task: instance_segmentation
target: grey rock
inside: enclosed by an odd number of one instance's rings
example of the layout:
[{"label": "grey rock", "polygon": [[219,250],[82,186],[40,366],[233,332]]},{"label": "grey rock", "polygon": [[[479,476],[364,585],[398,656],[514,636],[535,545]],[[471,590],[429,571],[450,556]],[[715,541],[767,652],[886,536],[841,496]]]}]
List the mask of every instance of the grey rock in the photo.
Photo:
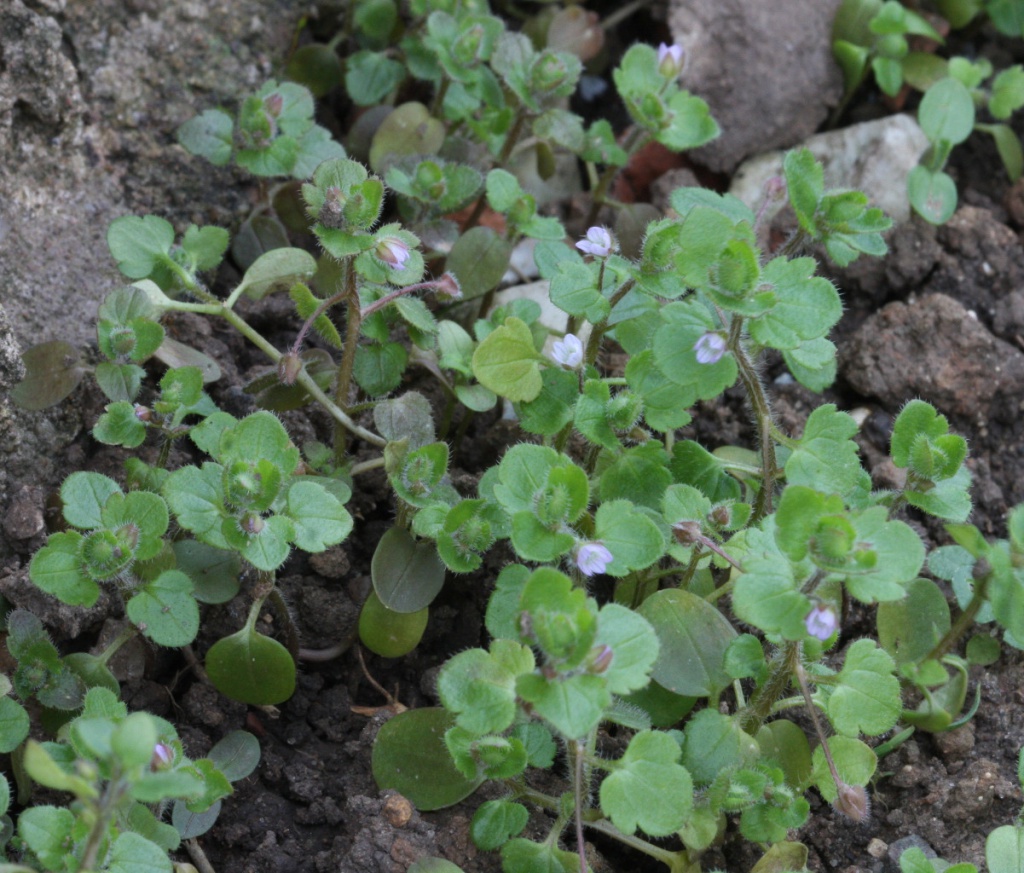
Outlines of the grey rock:
[{"label": "grey rock", "polygon": [[682,84],[706,100],[723,133],[718,140],[693,152],[694,159],[714,170],[729,172],[745,158],[765,150],[789,147],[815,132],[842,96],[841,73],[830,52],[832,23],[840,0],[756,0],[675,0],[670,4],[669,25],[675,41],[688,50],[688,65]]}]

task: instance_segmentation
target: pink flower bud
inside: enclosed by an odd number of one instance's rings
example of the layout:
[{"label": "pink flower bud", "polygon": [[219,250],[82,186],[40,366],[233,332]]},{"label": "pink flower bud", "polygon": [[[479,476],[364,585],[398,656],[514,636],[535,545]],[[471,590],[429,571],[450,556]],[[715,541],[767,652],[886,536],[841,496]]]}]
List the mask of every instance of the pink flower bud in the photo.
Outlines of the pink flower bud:
[{"label": "pink flower bud", "polygon": [[685,51],[681,45],[668,45],[662,42],[659,46],[657,56],[659,73],[666,78],[675,79],[682,71],[685,64]]},{"label": "pink flower bud", "polygon": [[701,527],[699,522],[691,520],[677,522],[673,527],[673,534],[678,543],[685,546],[689,546],[701,541],[702,537]]},{"label": "pink flower bud", "polygon": [[600,542],[583,543],[578,549],[575,558],[577,566],[584,575],[591,576],[604,573],[607,567],[614,559],[610,551]]},{"label": "pink flower bud", "polygon": [[278,377],[282,383],[287,386],[293,385],[301,372],[303,364],[298,355],[293,352],[288,352],[281,357],[278,363]]},{"label": "pink flower bud", "polygon": [[462,295],[461,287],[455,275],[450,272],[445,272],[436,283],[436,292],[439,297],[446,300],[452,300],[461,299]]},{"label": "pink flower bud", "polygon": [[575,243],[575,247],[587,254],[597,257],[607,257],[613,251],[613,241],[607,229],[599,226],[595,226],[588,229],[585,238]]},{"label": "pink flower bud", "polygon": [[163,743],[158,743],[154,746],[149,768],[153,771],[167,770],[173,765],[174,757],[173,749],[169,746]]},{"label": "pink flower bud", "polygon": [[854,822],[859,823],[866,821],[870,816],[870,800],[864,787],[860,786],[852,786],[842,782],[838,787],[838,796],[832,805],[836,810]]},{"label": "pink flower bud", "polygon": [[411,254],[409,246],[403,241],[397,237],[387,237],[376,245],[375,252],[378,258],[389,265],[394,269],[403,270]]}]

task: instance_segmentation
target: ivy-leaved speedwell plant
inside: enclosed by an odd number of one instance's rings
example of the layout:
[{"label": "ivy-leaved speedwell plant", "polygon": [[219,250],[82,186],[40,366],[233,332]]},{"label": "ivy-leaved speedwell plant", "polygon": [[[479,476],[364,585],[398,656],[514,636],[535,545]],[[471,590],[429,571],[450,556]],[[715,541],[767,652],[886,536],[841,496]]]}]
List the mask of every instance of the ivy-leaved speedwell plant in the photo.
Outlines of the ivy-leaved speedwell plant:
[{"label": "ivy-leaved speedwell plant", "polygon": [[[758,366],[771,348],[800,383],[820,392],[835,379],[835,348],[827,336],[841,315],[841,298],[803,249],[812,242],[839,264],[884,253],[888,221],[860,192],[826,189],[821,168],[805,150],[786,157],[784,182],[799,228],[783,250],[764,249],[755,212],[734,198],[692,188],[671,194],[672,215],[650,222],[635,246],[607,225],[610,182],[631,153],[651,139],[677,150],[706,144],[718,131],[703,102],[679,87],[680,49],[633,46],[612,75],[633,124],[620,144],[606,121],[586,125],[563,105],[582,71],[578,58],[511,32],[482,5],[415,2],[396,52],[384,50],[375,16],[360,12],[353,31],[362,48],[346,59],[343,80],[355,103],[373,104],[414,80],[434,87],[433,104],[402,103],[379,113],[357,160],[313,121],[313,99],[296,84],[269,82],[232,114],[212,109],[180,129],[181,144],[220,165],[232,161],[259,176],[283,178],[232,241],[224,229],[189,227],[181,237],[159,216],[125,216],[111,225],[107,244],[130,285],[111,292],[100,311],[96,380],[110,402],[93,431],[99,441],[128,448],[159,442],[156,463],[129,458],[123,484],[95,473],[74,473],[61,489],[66,530],[52,534],[29,568],[36,585],[70,604],[123,603],[130,634],[175,647],[195,640],[205,603],[224,603],[245,590],[251,600],[246,625],[205,652],[206,673],[222,692],[251,704],[280,704],[294,691],[297,647],[275,577],[294,549],[315,553],[345,541],[354,524],[345,506],[364,472],[382,467],[394,497],[395,522],[377,544],[358,634],[370,650],[394,658],[417,646],[446,575],[475,572],[499,542],[517,556],[496,578],[485,617],[490,642],[452,657],[438,676],[439,707],[402,713],[382,727],[373,752],[375,777],[428,810],[458,802],[488,779],[503,783],[507,797],[482,803],[471,827],[478,846],[499,851],[508,873],[583,869],[586,829],[604,833],[681,871],[696,870],[733,815],[743,835],[799,870],[807,852],[787,835],[807,820],[811,787],[851,818],[863,819],[880,751],[865,741],[895,729],[945,730],[969,718],[966,660],[953,652],[973,622],[994,623],[1009,645],[1020,645],[1024,510],[1011,514],[1009,539],[991,543],[970,526],[966,443],[926,402],[910,402],[894,424],[891,455],[907,482],[898,492],[874,492],[858,457],[855,420],[828,404],[811,413],[799,438],[781,432]],[[166,336],[161,320],[178,311],[223,319],[265,354],[272,366],[245,389],[262,410],[240,418],[219,410],[205,389],[220,376],[216,362]],[[103,655],[81,664],[24,629],[14,692],[72,712],[108,678]],[[582,161],[593,184],[593,214],[571,245],[561,220],[544,213],[515,161],[530,151],[542,176],[560,154]],[[500,403],[510,403],[525,435],[464,494],[448,472],[474,417]],[[700,403],[740,383],[754,415],[756,443],[712,450],[678,436]],[[566,329],[545,328],[538,303],[523,299],[491,305],[515,244],[535,239],[535,264]],[[37,404],[71,390],[86,368],[62,344],[38,352],[19,396]],[[286,290],[302,325],[282,349],[254,328],[243,309]],[[297,448],[274,413],[319,404],[335,424],[330,437]],[[847,598],[878,606],[878,635],[837,651]],[[907,505],[946,520],[955,545],[931,553],[899,515]],[[444,401],[438,417],[422,393],[400,390],[415,366],[440,386]],[[562,794],[537,791],[530,774],[559,762],[569,775]],[[229,248],[243,278],[229,290],[206,284]],[[272,606],[287,629],[281,642],[256,628],[263,607]],[[521,837],[531,807],[549,814],[546,840]],[[954,622],[940,587],[920,575],[926,564],[933,577],[950,580],[962,610]],[[991,656],[995,638],[982,633],[966,649],[976,663]],[[628,356],[622,371],[608,371],[602,353],[613,340]],[[311,232],[324,252],[319,259],[289,241],[296,231]],[[202,457],[169,470],[174,443]],[[811,736],[785,715],[795,709],[811,714]],[[486,209],[503,217],[502,232],[478,224]],[[169,367],[155,386],[145,378],[151,360]],[[354,462],[354,442],[373,448],[374,457]],[[610,749],[607,726],[617,725],[626,741]],[[608,597],[594,597],[597,576],[609,578]]]}]

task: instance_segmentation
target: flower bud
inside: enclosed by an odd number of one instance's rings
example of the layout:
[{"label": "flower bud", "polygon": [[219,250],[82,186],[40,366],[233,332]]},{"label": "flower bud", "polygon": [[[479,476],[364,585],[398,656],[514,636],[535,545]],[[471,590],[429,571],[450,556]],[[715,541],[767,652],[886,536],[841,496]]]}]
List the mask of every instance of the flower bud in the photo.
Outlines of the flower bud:
[{"label": "flower bud", "polygon": [[717,504],[712,509],[709,515],[712,524],[719,528],[727,528],[730,524],[732,520],[732,512],[730,506],[726,504]]},{"label": "flower bud", "polygon": [[149,422],[152,418],[152,410],[148,407],[138,404],[134,404],[134,414],[137,419],[142,422]]},{"label": "flower bud", "polygon": [[860,786],[852,786],[841,782],[837,799],[833,803],[833,808],[856,823],[862,823],[870,817],[870,800],[864,787]]},{"label": "flower bud", "polygon": [[397,237],[387,237],[378,243],[375,249],[376,256],[382,261],[397,270],[403,270],[411,254],[409,246],[403,241]]},{"label": "flower bud", "polygon": [[279,378],[282,384],[289,386],[294,385],[295,381],[302,370],[303,365],[301,360],[298,355],[293,352],[289,352],[281,356],[279,361],[277,370]]},{"label": "flower bud", "polygon": [[158,743],[154,746],[150,764],[150,770],[155,771],[167,770],[173,765],[174,757],[174,752],[171,747],[163,743]]},{"label": "flower bud", "polygon": [[450,272],[445,272],[436,283],[436,292],[438,296],[444,300],[454,300],[461,299],[462,295],[461,287],[455,275]]},{"label": "flower bud", "polygon": [[699,522],[691,520],[677,522],[672,528],[675,538],[679,544],[686,546],[692,545],[701,541],[702,537],[701,527]]},{"label": "flower bud", "polygon": [[283,108],[283,96],[279,93],[275,92],[267,96],[264,100],[264,106],[268,114],[276,119],[279,116]]},{"label": "flower bud", "polygon": [[662,42],[659,46],[657,56],[659,73],[667,79],[673,79],[679,76],[685,65],[685,49],[679,45],[668,45]]},{"label": "flower bud", "polygon": [[242,518],[240,523],[243,531],[250,535],[257,535],[265,528],[265,521],[261,516],[255,513],[247,513]]},{"label": "flower bud", "polygon": [[589,672],[595,674],[601,674],[607,671],[611,664],[613,659],[613,651],[611,647],[606,644],[594,647],[589,654]]}]

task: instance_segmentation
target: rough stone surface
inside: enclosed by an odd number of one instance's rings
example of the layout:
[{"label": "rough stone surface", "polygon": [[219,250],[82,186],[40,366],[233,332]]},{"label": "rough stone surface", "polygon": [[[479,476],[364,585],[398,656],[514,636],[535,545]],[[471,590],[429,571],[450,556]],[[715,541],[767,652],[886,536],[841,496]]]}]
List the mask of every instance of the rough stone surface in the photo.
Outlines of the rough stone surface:
[{"label": "rough stone surface", "polygon": [[840,0],[808,3],[804,0],[780,0],[752,3],[747,0],[677,0],[669,5],[669,24],[674,40],[688,51],[688,67],[682,80],[685,87],[707,100],[723,134],[717,141],[692,153],[696,160],[716,171],[730,171],[749,155],[796,144],[815,132],[842,96],[841,72],[831,56],[831,27]]},{"label": "rough stone surface", "polygon": [[[909,303],[900,302],[889,304],[865,322],[854,336],[843,358],[843,371],[854,388],[864,396],[877,398],[890,408],[897,408],[909,398],[920,397],[948,414],[979,422],[989,418],[997,404],[1012,403],[1015,408],[1021,401],[1020,385],[1024,383],[1024,354],[994,336],[958,302],[942,294],[929,294]],[[1017,417],[1022,410],[1011,410]]]},{"label": "rough stone surface", "polygon": [[[214,168],[172,144],[176,127],[200,110],[221,104],[235,108],[238,94],[270,78],[273,59],[283,57],[299,12],[289,0],[217,0],[203,3],[106,0],[71,4],[49,16],[16,0],[0,2],[0,153],[8,157],[0,163],[0,294],[22,347],[57,338],[80,344],[94,339],[94,315],[102,295],[122,282],[104,243],[107,224],[119,215],[152,212],[169,219],[181,233],[191,222],[228,224],[249,205],[233,171]],[[64,52],[65,39],[75,63]]]},{"label": "rough stone surface", "polygon": [[[826,187],[849,188],[865,191],[873,205],[878,206],[897,223],[905,222],[911,215],[906,178],[928,146],[927,139],[916,122],[909,115],[896,115],[887,118],[866,122],[824,134],[813,136],[802,142],[824,166]],[[731,192],[756,210],[761,203],[765,184],[770,178],[781,174],[784,152],[778,151],[758,155],[740,165],[733,179]]]}]

